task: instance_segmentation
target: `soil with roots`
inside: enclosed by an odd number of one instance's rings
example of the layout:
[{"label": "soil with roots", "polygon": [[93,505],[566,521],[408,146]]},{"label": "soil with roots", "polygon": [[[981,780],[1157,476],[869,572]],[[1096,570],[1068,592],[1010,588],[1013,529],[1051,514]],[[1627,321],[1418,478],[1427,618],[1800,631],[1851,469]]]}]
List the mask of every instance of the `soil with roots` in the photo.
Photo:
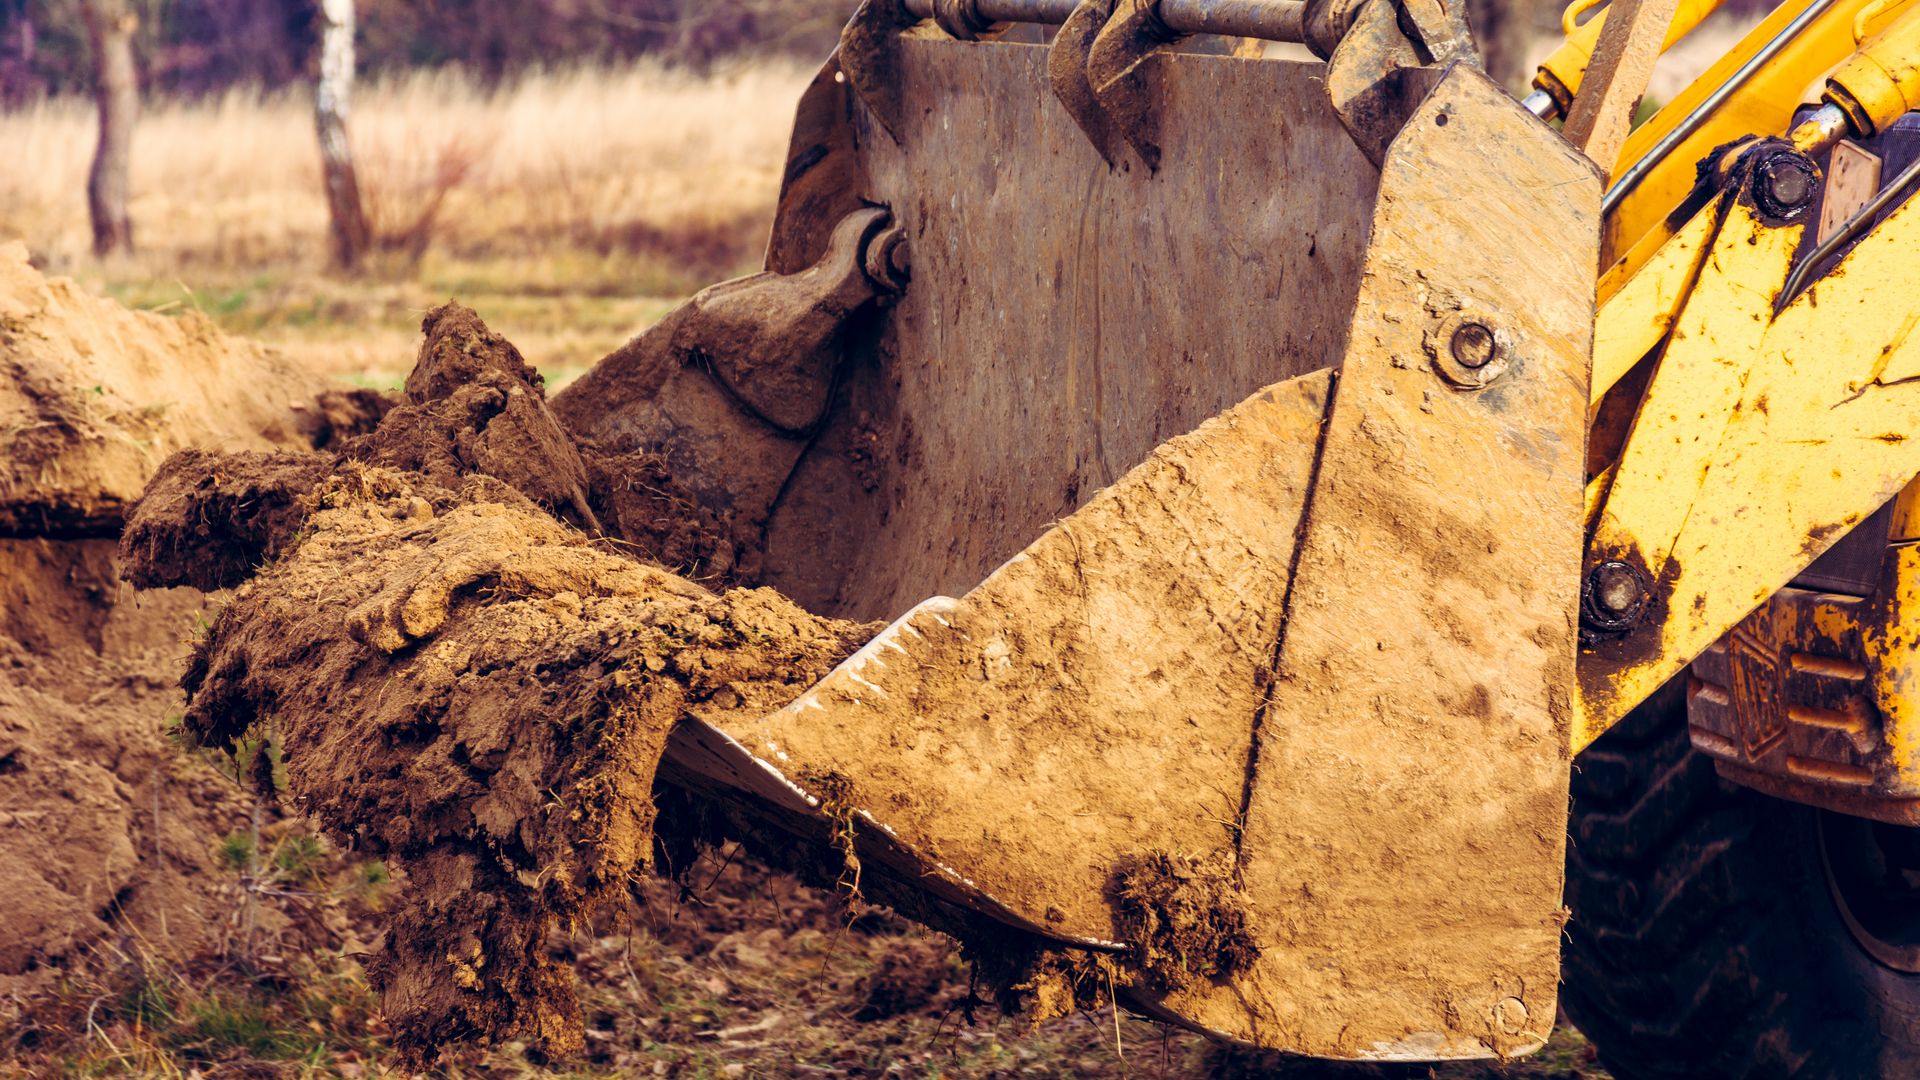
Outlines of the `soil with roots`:
[{"label": "soil with roots", "polygon": [[614,472],[566,433],[547,408],[539,375],[468,310],[449,305],[427,315],[420,358],[400,401],[367,433],[339,441],[336,453],[181,453],[162,469],[127,525],[123,547],[129,579],[151,586],[239,586],[195,647],[182,684],[190,697],[182,728],[200,745],[226,750],[267,727],[283,760],[286,791],[341,844],[384,859],[405,877],[402,899],[367,970],[399,1047],[423,1061],[447,1043],[528,1037],[549,1053],[576,1053],[584,1044],[572,970],[547,955],[549,934],[622,902],[653,864],[654,772],[671,728],[685,714],[765,713],[790,701],[870,637],[875,628],[811,615],[769,589],[713,591],[625,552],[649,542],[672,550],[702,547],[698,517],[622,537],[622,493],[591,491],[591,480]]}]

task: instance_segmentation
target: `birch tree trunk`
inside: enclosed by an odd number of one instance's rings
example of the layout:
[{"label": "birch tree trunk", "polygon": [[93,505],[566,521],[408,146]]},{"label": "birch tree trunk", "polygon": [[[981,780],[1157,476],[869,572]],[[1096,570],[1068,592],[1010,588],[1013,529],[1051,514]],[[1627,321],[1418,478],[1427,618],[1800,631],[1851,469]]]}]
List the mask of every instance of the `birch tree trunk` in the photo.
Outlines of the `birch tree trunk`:
[{"label": "birch tree trunk", "polygon": [[138,93],[132,43],[138,20],[127,0],[84,0],[82,9],[94,55],[99,128],[97,145],[88,180],[88,202],[95,254],[130,253],[134,247],[128,208],[132,135],[138,109]]},{"label": "birch tree trunk", "polygon": [[319,61],[315,95],[315,118],[319,141],[323,179],[334,236],[334,261],[339,268],[357,269],[370,243],[370,231],[366,221],[346,129],[355,62],[354,57],[355,6],[352,0],[319,0]]}]

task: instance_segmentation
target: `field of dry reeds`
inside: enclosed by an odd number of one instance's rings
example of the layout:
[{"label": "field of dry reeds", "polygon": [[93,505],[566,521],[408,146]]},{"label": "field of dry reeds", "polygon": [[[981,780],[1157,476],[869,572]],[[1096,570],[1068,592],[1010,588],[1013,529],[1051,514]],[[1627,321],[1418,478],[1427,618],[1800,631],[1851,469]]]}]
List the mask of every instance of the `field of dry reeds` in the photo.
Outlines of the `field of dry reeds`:
[{"label": "field of dry reeds", "polygon": [[0,240],[21,240],[49,271],[72,274],[137,307],[199,307],[227,328],[271,342],[324,370],[364,382],[385,383],[408,368],[420,311],[452,296],[474,305],[543,367],[564,375],[601,356],[696,287],[754,267],[770,217],[794,103],[812,70],[782,58],[696,75],[651,63],[534,73],[489,88],[455,71],[424,71],[361,85],[352,104],[351,134],[367,208],[381,248],[364,273],[352,280],[328,273],[328,227],[309,97],[241,89],[195,101],[148,101],[135,132],[132,207],[137,255],[101,264],[91,258],[84,188],[95,136],[93,104],[86,98],[54,98],[0,115],[0,138],[14,166],[0,171]]}]

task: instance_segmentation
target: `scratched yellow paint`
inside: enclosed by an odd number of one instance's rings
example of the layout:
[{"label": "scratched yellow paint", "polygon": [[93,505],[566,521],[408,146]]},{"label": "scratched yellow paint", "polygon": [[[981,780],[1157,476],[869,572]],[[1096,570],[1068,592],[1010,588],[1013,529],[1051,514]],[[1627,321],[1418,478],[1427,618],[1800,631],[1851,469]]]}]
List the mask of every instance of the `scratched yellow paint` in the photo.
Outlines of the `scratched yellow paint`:
[{"label": "scratched yellow paint", "polygon": [[1661,251],[1628,275],[1623,266],[1603,276],[1597,290],[1600,305],[1596,317],[1594,355],[1590,393],[1593,404],[1668,334],[1683,301],[1688,296],[1717,227],[1722,199],[1715,199],[1666,242]]},{"label": "scratched yellow paint", "polygon": [[1849,528],[1894,495],[1920,471],[1920,379],[1902,381],[1920,373],[1920,202],[1909,202],[1868,235],[1836,269],[1775,316],[1773,305],[1803,226],[1767,227],[1749,206],[1731,205],[1705,256],[1695,286],[1675,318],[1671,337],[1600,508],[1588,560],[1628,553],[1644,562],[1666,597],[1663,616],[1641,627],[1625,645],[1583,653],[1573,748],[1582,748],[1791,578]]}]

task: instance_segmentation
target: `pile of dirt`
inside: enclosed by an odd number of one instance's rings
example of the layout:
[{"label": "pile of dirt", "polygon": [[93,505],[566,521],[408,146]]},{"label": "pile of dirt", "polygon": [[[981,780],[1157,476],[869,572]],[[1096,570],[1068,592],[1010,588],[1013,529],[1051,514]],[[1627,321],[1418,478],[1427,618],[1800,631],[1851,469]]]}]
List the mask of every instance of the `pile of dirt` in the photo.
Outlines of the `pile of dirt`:
[{"label": "pile of dirt", "polygon": [[400,1048],[430,1052],[449,1039],[525,1034],[556,1053],[580,1048],[572,974],[546,956],[547,933],[623,897],[651,865],[652,775],[673,724],[688,711],[771,710],[798,695],[868,637],[866,628],[811,617],[769,590],[738,590],[716,596],[666,571],[600,550],[489,477],[469,481],[437,507],[399,474],[368,470],[357,484],[328,485],[297,546],[241,589],[220,613],[188,670],[186,729],[207,744],[228,745],[259,718],[273,716],[292,794],[343,843],[385,859],[405,874],[407,889],[369,972]]},{"label": "pile of dirt", "polygon": [[239,786],[170,743],[166,726],[185,709],[177,679],[187,640],[210,616],[210,598],[187,586],[137,594],[121,580],[114,539],[125,513],[158,463],[174,450],[193,445],[262,451],[303,445],[317,427],[313,380],[261,348],[223,337],[197,316],[170,319],[127,311],[32,269],[19,245],[0,246],[0,863],[10,868],[0,898],[0,1014],[101,949],[164,961],[221,945],[237,909],[234,876],[215,865],[214,845],[250,824],[251,800]]},{"label": "pile of dirt", "polygon": [[[227,749],[258,728],[279,746],[289,794],[343,845],[387,861],[405,876],[404,899],[368,969],[399,1048],[423,1058],[447,1042],[526,1035],[551,1052],[577,1051],[582,1038],[571,970],[548,957],[548,934],[624,897],[653,863],[653,774],[672,726],[684,715],[764,714],[794,698],[870,637],[875,628],[815,617],[768,589],[716,592],[626,553],[638,543],[620,531],[636,504],[620,491],[595,491],[593,478],[623,475],[631,454],[611,464],[564,432],[546,406],[539,375],[469,311],[450,304],[427,315],[420,358],[400,402],[369,432],[337,443],[337,453],[181,453],[161,470],[127,526],[123,547],[128,578],[147,585],[234,585],[246,578],[197,644],[183,683],[190,697],[182,728],[199,745]],[[698,518],[649,522],[636,536],[701,551],[717,546]],[[664,475],[652,490],[679,499]]]},{"label": "pile of dirt", "polygon": [[30,266],[23,244],[0,244],[0,536],[115,536],[121,519],[161,460],[188,446],[238,450],[308,444],[332,422],[315,398],[324,388],[317,378],[260,346],[223,335],[197,311],[174,318],[125,309],[64,279],[48,279]]}]

